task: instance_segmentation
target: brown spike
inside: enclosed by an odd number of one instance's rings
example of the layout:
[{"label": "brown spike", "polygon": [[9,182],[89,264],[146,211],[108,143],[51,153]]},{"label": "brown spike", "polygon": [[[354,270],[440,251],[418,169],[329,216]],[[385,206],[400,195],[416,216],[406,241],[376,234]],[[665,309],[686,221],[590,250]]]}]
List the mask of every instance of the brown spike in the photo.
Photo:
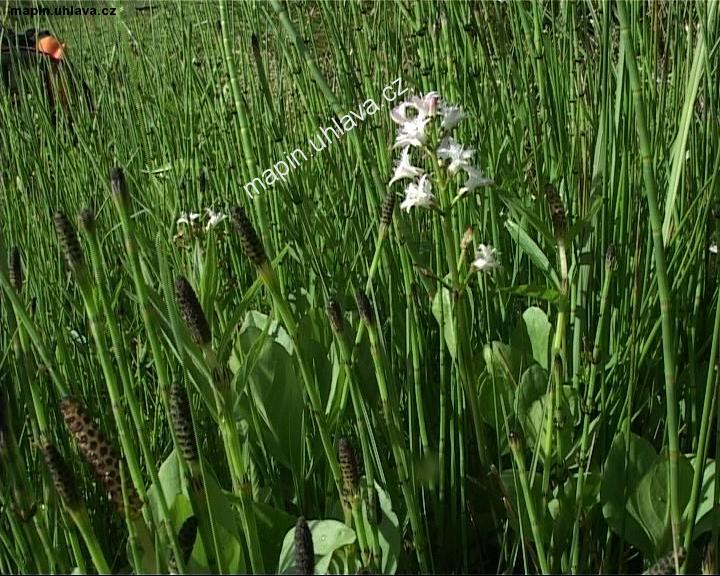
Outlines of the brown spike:
[{"label": "brown spike", "polygon": [[327,303],[326,308],[327,313],[332,329],[336,333],[340,333],[343,331],[344,321],[342,310],[338,301],[334,298],[330,298]]},{"label": "brown spike", "polygon": [[172,420],[172,424],[183,458],[188,462],[194,462],[198,460],[198,454],[196,441],[187,394],[184,386],[180,384],[173,384],[170,389],[170,412]]},{"label": "brown spike", "polygon": [[53,444],[46,442],[41,447],[44,459],[51,475],[55,489],[66,507],[71,510],[77,510],[81,504],[81,500],[72,470]]},{"label": "brown spike", "polygon": [[95,215],[94,211],[90,208],[86,206],[80,213],[78,218],[80,225],[85,232],[91,234],[95,233]]},{"label": "brown spike", "polygon": [[350,499],[355,498],[358,494],[359,472],[359,468],[357,460],[356,453],[352,444],[348,438],[344,437],[339,440],[338,454],[339,456],[339,461],[342,473],[344,490],[346,497]]},{"label": "brown spike", "polygon": [[63,255],[70,269],[74,272],[81,270],[84,266],[84,261],[83,252],[74,228],[64,214],[60,212],[56,212],[53,217],[56,231],[60,244]]},{"label": "brown spike", "polygon": [[[675,556],[672,550],[669,554],[659,559],[656,563],[646,570],[643,574],[654,575],[671,575],[676,574],[675,565]],[[686,551],[684,547],[680,546],[677,550],[678,561],[681,565],[683,563],[686,555]]]},{"label": "brown spike", "polygon": [[175,281],[175,289],[176,299],[181,315],[187,326],[194,342],[199,345],[204,346],[211,344],[211,332],[210,327],[201,305],[192,287],[186,278],[182,276],[178,276]]},{"label": "brown spike", "polygon": [[119,167],[113,167],[110,172],[109,177],[112,194],[121,201],[126,202],[128,198],[125,179],[123,170]]},{"label": "brown spike", "polygon": [[306,575],[310,575],[314,574],[314,567],[315,563],[314,554],[314,549],[311,531],[304,517],[299,517],[296,524],[294,540],[295,546],[295,552],[296,570],[297,574]]},{"label": "brown spike", "polygon": [[373,325],[375,322],[375,317],[372,305],[366,294],[362,290],[357,290],[355,294],[358,310],[361,318],[364,323],[368,325]]},{"label": "brown spike", "polygon": [[260,267],[264,265],[267,259],[261,240],[244,210],[239,204],[232,210],[232,214],[235,227],[239,235],[242,248],[246,255],[256,267]]},{"label": "brown spike", "polygon": [[560,238],[566,232],[566,214],[564,206],[556,189],[552,184],[547,184],[545,187],[545,193],[550,209],[554,232],[556,238]]},{"label": "brown spike", "polygon": [[[124,507],[120,471],[120,458],[111,444],[87,413],[82,403],[78,399],[67,397],[60,401],[60,410],[80,453],[93,470],[113,502],[120,515],[124,515]],[[141,503],[134,487],[130,484],[127,488],[131,516],[136,517],[140,513]]]},{"label": "brown spike", "polygon": [[390,226],[393,216],[394,209],[396,202],[396,197],[394,193],[388,192],[384,200],[382,205],[380,221],[381,225]]},{"label": "brown spike", "polygon": [[9,271],[9,278],[11,285],[19,295],[22,291],[24,279],[21,254],[19,248],[15,246],[13,246],[10,251],[8,273]]}]

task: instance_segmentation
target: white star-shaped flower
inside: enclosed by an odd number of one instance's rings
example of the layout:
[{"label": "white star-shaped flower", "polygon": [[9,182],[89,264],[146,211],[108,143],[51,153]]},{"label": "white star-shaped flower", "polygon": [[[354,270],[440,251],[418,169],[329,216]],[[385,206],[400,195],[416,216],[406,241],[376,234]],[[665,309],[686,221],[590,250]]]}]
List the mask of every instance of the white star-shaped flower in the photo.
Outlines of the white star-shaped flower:
[{"label": "white star-shaped flower", "polygon": [[495,183],[493,180],[484,176],[482,172],[479,168],[468,165],[463,168],[467,174],[468,178],[465,184],[459,190],[460,194],[465,194],[479,187],[489,186]]},{"label": "white star-shaped flower", "polygon": [[424,115],[420,115],[408,121],[399,128],[394,148],[398,148],[410,146],[420,147],[424,145],[426,138],[425,130],[430,118]]},{"label": "white star-shaped flower", "polygon": [[437,206],[436,199],[432,192],[432,186],[428,178],[427,174],[424,174],[417,183],[411,182],[407,187],[405,191],[405,197],[399,208],[409,213],[410,209],[414,207],[419,207],[431,209]]},{"label": "white star-shaped flower", "polygon": [[[397,124],[401,126],[418,117],[420,113],[417,107],[412,102],[406,101],[393,108],[390,113],[391,119]],[[407,113],[411,110],[415,112],[411,114]]]},{"label": "white star-shaped flower", "polygon": [[227,215],[220,212],[216,212],[210,208],[206,208],[206,212],[208,216],[208,222],[206,226],[206,231],[216,226],[222,222],[227,219]]},{"label": "white star-shaped flower", "polygon": [[427,116],[432,117],[436,115],[441,102],[439,93],[435,91],[431,91],[424,95],[419,96],[415,96],[410,99],[410,103],[413,104],[420,113]]},{"label": "white star-shaped flower", "polygon": [[710,252],[714,254],[718,254],[718,247],[717,243],[712,243],[709,248]]},{"label": "white star-shaped flower", "polygon": [[179,218],[177,219],[176,224],[179,226],[183,224],[186,225],[191,225],[195,223],[200,217],[199,213],[186,212],[182,212]]},{"label": "white star-shaped flower", "polygon": [[472,267],[479,272],[489,272],[500,267],[500,265],[496,257],[498,254],[495,248],[484,244],[480,244],[475,255],[475,259],[472,263]]},{"label": "white star-shaped flower", "polygon": [[388,184],[390,187],[393,183],[402,179],[415,178],[423,174],[423,170],[420,168],[412,165],[410,157],[410,147],[404,147],[400,159],[396,165],[394,174]]},{"label": "white star-shaped flower", "polygon": [[442,105],[440,109],[440,113],[443,119],[441,125],[443,130],[449,131],[456,127],[466,116],[465,112],[461,106],[447,105]]},{"label": "white star-shaped flower", "polygon": [[437,150],[437,155],[439,159],[451,161],[448,167],[449,175],[455,175],[460,169],[464,169],[470,167],[469,162],[475,151],[471,149],[465,149],[463,145],[455,141],[452,137],[446,136],[441,142]]}]

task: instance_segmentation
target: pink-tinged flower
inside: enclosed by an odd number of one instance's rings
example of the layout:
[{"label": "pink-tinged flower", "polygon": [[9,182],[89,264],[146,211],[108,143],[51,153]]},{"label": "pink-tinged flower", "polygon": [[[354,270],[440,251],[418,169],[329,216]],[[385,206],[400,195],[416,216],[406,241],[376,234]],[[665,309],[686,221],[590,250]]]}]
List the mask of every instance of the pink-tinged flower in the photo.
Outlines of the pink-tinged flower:
[{"label": "pink-tinged flower", "polygon": [[410,157],[410,147],[404,147],[400,159],[396,165],[394,174],[388,185],[390,186],[394,183],[400,180],[410,178],[415,178],[423,175],[423,170],[420,168],[412,165]]},{"label": "pink-tinged flower", "polygon": [[422,96],[414,96],[409,100],[417,109],[422,114],[432,117],[436,115],[441,102],[439,93],[435,91],[432,91]]},{"label": "pink-tinged flower", "polygon": [[410,209],[417,206],[418,207],[430,209],[437,207],[436,199],[432,192],[432,187],[431,183],[428,179],[427,174],[424,174],[417,183],[413,182],[408,185],[405,192],[405,198],[401,204],[401,209],[409,213]]},{"label": "pink-tinged flower", "polygon": [[405,101],[391,110],[390,115],[392,120],[399,125],[402,126],[408,122],[418,117],[420,113],[417,107],[412,103],[408,101]]},{"label": "pink-tinged flower", "polygon": [[420,147],[424,145],[426,137],[425,129],[430,119],[424,115],[419,115],[411,120],[409,120],[399,128],[394,148],[402,148],[410,146]]},{"label": "pink-tinged flower", "polygon": [[465,149],[462,144],[455,141],[452,137],[446,136],[440,144],[437,150],[437,157],[443,160],[449,160],[448,172],[453,176],[461,169],[465,169],[470,167],[469,162],[475,151],[471,149]]}]

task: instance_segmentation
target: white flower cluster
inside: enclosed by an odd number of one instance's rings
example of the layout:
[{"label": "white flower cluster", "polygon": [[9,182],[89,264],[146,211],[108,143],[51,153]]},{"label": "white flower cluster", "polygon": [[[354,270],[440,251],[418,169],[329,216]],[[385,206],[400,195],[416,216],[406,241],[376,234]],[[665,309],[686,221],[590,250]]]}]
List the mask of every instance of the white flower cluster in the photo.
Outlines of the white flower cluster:
[{"label": "white flower cluster", "polygon": [[[189,212],[182,212],[176,223],[177,227],[185,226],[192,227],[196,226],[201,216],[199,213]],[[206,208],[205,212],[206,212],[208,219],[205,229],[209,230],[227,219],[227,215],[220,212],[216,212],[211,208]]]},{"label": "white flower cluster", "polygon": [[406,186],[405,197],[401,205],[401,209],[409,212],[412,207],[437,208],[437,201],[432,190],[432,183],[423,169],[412,164],[411,148],[420,148],[427,151],[428,127],[434,119],[440,119],[440,128],[443,138],[434,152],[438,160],[447,165],[448,174],[453,177],[464,170],[468,179],[460,189],[460,195],[465,194],[481,186],[486,186],[493,183],[491,179],[485,177],[480,169],[470,164],[475,150],[468,149],[453,139],[449,133],[466,117],[462,107],[445,103],[437,92],[432,91],[422,96],[414,96],[391,110],[391,118],[399,126],[394,148],[402,148],[401,155],[395,166],[395,170],[389,185],[404,179],[414,180]]}]

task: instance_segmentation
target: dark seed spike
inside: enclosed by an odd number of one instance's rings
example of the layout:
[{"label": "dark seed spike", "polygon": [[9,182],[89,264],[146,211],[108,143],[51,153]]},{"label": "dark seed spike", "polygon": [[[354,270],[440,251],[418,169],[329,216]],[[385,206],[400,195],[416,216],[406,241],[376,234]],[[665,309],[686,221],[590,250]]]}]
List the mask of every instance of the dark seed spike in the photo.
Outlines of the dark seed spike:
[{"label": "dark seed spike", "polygon": [[608,270],[612,270],[614,271],[617,267],[617,259],[616,248],[614,244],[610,244],[607,249],[605,259],[605,265]]},{"label": "dark seed spike", "polygon": [[267,259],[262,243],[244,209],[239,205],[232,209],[232,214],[235,227],[239,235],[242,248],[246,255],[256,267],[260,267],[264,265]]},{"label": "dark seed spike", "polygon": [[55,212],[53,218],[56,231],[64,257],[68,265],[73,272],[78,271],[84,267],[84,261],[83,252],[75,230],[65,215],[60,212]]},{"label": "dark seed spike", "polygon": [[80,213],[78,218],[80,225],[85,232],[91,234],[95,233],[95,215],[94,211],[90,208],[86,206]]},{"label": "dark seed spike", "polygon": [[296,573],[303,575],[310,575],[314,574],[314,549],[311,531],[304,517],[300,517],[297,521],[295,529],[295,534],[294,541],[295,545]]},{"label": "dark seed spike", "polygon": [[186,564],[190,557],[196,540],[198,528],[198,521],[195,516],[191,516],[183,522],[178,534],[178,543],[183,556],[183,560]]},{"label": "dark seed spike", "polygon": [[183,458],[188,462],[194,462],[198,460],[198,454],[196,440],[191,415],[188,397],[184,386],[180,384],[173,384],[170,389],[170,411],[172,420],[172,424]]},{"label": "dark seed spike", "polygon": [[554,232],[556,238],[562,237],[566,230],[566,214],[564,206],[556,189],[552,184],[547,184],[545,187],[545,195],[550,209]]},{"label": "dark seed spike", "polygon": [[357,290],[355,294],[358,310],[361,318],[364,323],[368,325],[373,325],[375,322],[375,317],[372,305],[366,294],[362,290]]},{"label": "dark seed spike", "polygon": [[383,202],[381,211],[380,224],[386,226],[390,226],[393,216],[394,209],[396,202],[396,198],[395,193],[389,192],[386,196]]},{"label": "dark seed spike", "polygon": [[[85,408],[79,400],[71,397],[66,397],[60,401],[60,410],[80,452],[106,490],[120,515],[124,515],[125,510],[120,475],[120,464],[121,460],[114,448],[87,413]],[[131,517],[136,517],[139,513],[142,505],[134,486],[130,484],[126,487]]]},{"label": "dark seed spike", "polygon": [[10,249],[8,270],[10,283],[18,294],[22,292],[24,278],[21,253],[18,247],[14,246]]},{"label": "dark seed spike", "polygon": [[352,444],[348,438],[343,437],[339,441],[338,454],[339,452],[339,461],[342,473],[344,490],[348,498],[353,498],[358,495],[359,472],[359,468],[355,450]]},{"label": "dark seed spike", "polygon": [[334,298],[330,298],[327,303],[326,308],[327,314],[332,328],[335,333],[340,333],[343,331],[344,321],[342,310],[338,301]]},{"label": "dark seed spike", "polygon": [[72,470],[53,444],[46,442],[41,446],[41,448],[45,462],[50,472],[56,491],[67,508],[71,510],[76,510],[80,507],[81,501],[80,497]]},{"label": "dark seed spike", "polygon": [[176,299],[181,315],[187,326],[194,342],[199,345],[204,346],[209,345],[211,341],[211,332],[209,324],[198,299],[193,289],[187,279],[182,276],[178,276],[175,281],[175,289]]},{"label": "dark seed spike", "polygon": [[109,177],[112,194],[123,201],[127,201],[127,188],[123,170],[119,167],[113,167],[110,172]]},{"label": "dark seed spike", "polygon": [[[676,574],[674,553],[670,552],[669,554],[659,559],[656,563],[646,570],[643,574],[654,575],[669,575]],[[683,563],[687,552],[684,547],[680,546],[677,550],[677,554],[679,563]]]}]

